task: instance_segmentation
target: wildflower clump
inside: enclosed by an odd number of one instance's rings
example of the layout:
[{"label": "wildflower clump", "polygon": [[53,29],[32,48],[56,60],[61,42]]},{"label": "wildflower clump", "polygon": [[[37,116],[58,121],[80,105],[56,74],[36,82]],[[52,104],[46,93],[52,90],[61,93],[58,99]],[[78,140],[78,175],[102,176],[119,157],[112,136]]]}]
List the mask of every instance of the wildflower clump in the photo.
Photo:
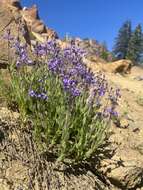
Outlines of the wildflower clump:
[{"label": "wildflower clump", "polygon": [[109,87],[108,83],[104,75],[99,72],[93,74],[89,68],[84,64],[83,59],[85,52],[74,44],[72,43],[64,49],[61,49],[56,40],[48,41],[41,44],[37,43],[32,49],[32,52],[28,53],[27,45],[20,42],[19,39],[14,39],[9,37],[6,39],[10,40],[10,45],[15,51],[15,61],[10,65],[11,84],[10,91],[12,99],[18,106],[19,111],[21,115],[22,120],[24,123],[31,122],[35,142],[38,146],[40,151],[44,152],[48,151],[54,153],[58,158],[60,160],[70,159],[74,161],[82,161],[92,156],[103,142],[105,137],[106,131],[112,119],[118,116],[116,109],[117,102],[120,95],[120,91]]}]

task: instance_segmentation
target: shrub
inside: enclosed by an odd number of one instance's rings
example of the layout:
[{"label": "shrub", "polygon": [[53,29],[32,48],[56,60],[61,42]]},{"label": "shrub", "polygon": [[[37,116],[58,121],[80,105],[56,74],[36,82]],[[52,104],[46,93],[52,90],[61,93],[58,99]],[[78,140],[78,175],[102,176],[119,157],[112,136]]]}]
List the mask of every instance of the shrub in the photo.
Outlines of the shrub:
[{"label": "shrub", "polygon": [[56,41],[48,41],[43,44],[38,44],[34,46],[32,52],[34,59],[30,59],[30,55],[28,54],[27,45],[22,43],[18,40],[10,41],[10,46],[15,50],[14,63],[11,63],[9,69],[11,78],[11,82],[8,95],[10,95],[11,99],[18,107],[23,123],[31,122],[34,137],[40,151],[51,151],[57,156],[60,161],[67,159],[78,162],[86,159],[92,156],[103,142],[105,137],[107,128],[111,120],[118,116],[116,110],[115,110],[120,93],[118,89],[114,91],[112,87],[110,89],[104,75],[100,73],[93,74],[83,63],[82,58],[85,53],[84,51],[72,44],[66,48],[62,50]]}]

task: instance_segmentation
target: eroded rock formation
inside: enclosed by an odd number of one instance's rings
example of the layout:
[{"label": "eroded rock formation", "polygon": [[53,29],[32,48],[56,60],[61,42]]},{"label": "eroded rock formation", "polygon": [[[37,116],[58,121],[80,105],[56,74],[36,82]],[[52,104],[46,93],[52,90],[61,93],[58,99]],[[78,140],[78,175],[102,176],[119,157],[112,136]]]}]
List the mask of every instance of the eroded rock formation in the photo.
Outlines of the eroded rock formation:
[{"label": "eroded rock formation", "polygon": [[93,71],[99,70],[104,72],[113,73],[129,74],[131,71],[132,65],[133,65],[132,61],[123,59],[121,60],[116,61],[107,63],[107,62],[100,58],[95,57],[97,56],[93,56],[91,57],[87,57],[89,58],[85,59],[85,62],[89,68],[90,67]]},{"label": "eroded rock formation", "polygon": [[44,41],[45,39],[49,39],[58,38],[58,37],[55,31],[46,27],[42,21],[41,21],[38,13],[38,9],[36,5],[34,5],[30,8],[28,8],[24,7],[21,11],[22,18],[23,18],[27,25],[29,29],[36,38],[37,38],[38,34],[39,35],[39,39],[40,41]]},{"label": "eroded rock formation", "polygon": [[[29,33],[40,35],[41,39],[43,38],[43,41],[45,37],[47,39],[52,38],[58,38],[57,34],[54,30],[47,28],[43,22],[41,21],[38,13],[38,9],[36,5],[34,5],[30,8],[25,8],[27,7],[22,8],[22,7],[19,0],[1,0],[0,3],[1,10],[6,13],[9,13],[9,17],[8,18],[16,22],[17,24],[20,21],[27,26]],[[4,21],[5,18],[1,18],[2,15],[0,13],[0,20]],[[7,24],[5,27],[7,27],[8,23]]]},{"label": "eroded rock formation", "polygon": [[[3,39],[3,35],[10,27],[11,33],[13,36],[17,36],[19,37],[21,41],[25,41],[28,43],[27,44],[31,45],[31,41],[36,40],[43,42],[46,40],[51,39],[56,39],[58,38],[57,33],[53,30],[47,27],[46,26],[40,19],[38,12],[37,6],[35,5],[34,5],[30,8],[29,8],[24,7],[23,9],[20,3],[20,0],[0,0],[0,39],[1,37],[0,44],[0,68],[5,68],[8,58],[8,46],[7,42]],[[24,32],[22,33],[20,32],[21,28]]]}]

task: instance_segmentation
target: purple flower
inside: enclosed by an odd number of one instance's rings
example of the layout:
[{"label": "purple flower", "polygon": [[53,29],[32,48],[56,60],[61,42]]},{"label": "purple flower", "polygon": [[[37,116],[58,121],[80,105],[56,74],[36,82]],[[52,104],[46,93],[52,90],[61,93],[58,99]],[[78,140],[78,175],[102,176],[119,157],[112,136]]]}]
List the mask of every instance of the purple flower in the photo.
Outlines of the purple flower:
[{"label": "purple flower", "polygon": [[87,72],[86,72],[84,76],[84,79],[87,84],[93,84],[94,82],[94,78],[93,73]]},{"label": "purple flower", "polygon": [[99,96],[104,96],[106,91],[106,90],[102,85],[99,89]]},{"label": "purple flower", "polygon": [[45,44],[37,44],[34,49],[34,53],[38,56],[42,56],[47,54],[47,49]]},{"label": "purple flower", "polygon": [[77,81],[69,78],[68,77],[64,77],[63,80],[63,84],[65,89],[69,89],[75,87],[77,83]]},{"label": "purple flower", "polygon": [[45,100],[49,99],[48,98],[47,94],[42,92],[43,93],[37,93],[33,90],[29,90],[28,95],[29,93],[29,96],[40,99]]},{"label": "purple flower", "polygon": [[49,99],[48,98],[48,96],[44,93],[40,93],[42,94],[36,94],[36,96],[35,97],[45,100]]},{"label": "purple flower", "polygon": [[35,97],[36,97],[36,93],[32,90],[29,90],[28,94],[30,95],[28,96]]},{"label": "purple flower", "polygon": [[105,112],[103,113],[105,117],[111,116],[118,117],[118,113],[114,108],[110,107],[111,108],[107,108],[103,111]]},{"label": "purple flower", "polygon": [[64,89],[69,89],[70,88],[70,84],[71,82],[69,78],[65,77],[64,79],[63,77],[63,81]]},{"label": "purple flower", "polygon": [[64,49],[63,54],[65,59],[72,61],[73,64],[77,64],[80,60],[81,61],[82,58],[84,57],[85,53],[82,49],[74,45],[73,45],[69,46],[69,47]]},{"label": "purple flower", "polygon": [[72,76],[77,74],[77,70],[74,68],[73,68],[69,70],[69,75]]},{"label": "purple flower", "polygon": [[27,62],[28,65],[33,65],[34,62],[32,60],[28,59]]},{"label": "purple flower", "polygon": [[74,88],[73,87],[71,91],[73,96],[76,97],[81,95],[81,92],[78,90],[80,89]]},{"label": "purple flower", "polygon": [[76,80],[71,79],[66,76],[67,77],[64,77],[62,81],[63,81],[63,86],[65,91],[70,93],[73,97],[79,96],[81,93],[79,89],[77,87],[78,81]]},{"label": "purple flower", "polygon": [[41,93],[41,99],[46,100],[48,99],[48,97],[45,93]]},{"label": "purple flower", "polygon": [[78,74],[80,74],[82,76],[86,73],[86,69],[84,67],[81,63],[78,63],[75,68],[77,70]]},{"label": "purple flower", "polygon": [[13,45],[14,50],[15,48],[15,52],[18,57],[17,58],[16,65],[17,67],[25,64],[30,65],[34,64],[32,63],[34,62],[30,59],[29,59],[28,55],[27,46],[26,44],[22,44],[18,41],[20,40],[16,40],[14,44]]},{"label": "purple flower", "polygon": [[51,70],[53,72],[57,72],[61,70],[62,66],[62,61],[61,60],[57,58],[55,58],[51,59],[48,63],[49,70]]}]

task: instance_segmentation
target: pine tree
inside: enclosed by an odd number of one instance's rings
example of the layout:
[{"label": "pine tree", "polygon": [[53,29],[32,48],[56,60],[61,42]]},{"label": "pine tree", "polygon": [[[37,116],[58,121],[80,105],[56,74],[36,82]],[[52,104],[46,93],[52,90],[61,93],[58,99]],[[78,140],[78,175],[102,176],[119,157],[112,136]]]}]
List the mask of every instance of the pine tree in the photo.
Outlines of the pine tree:
[{"label": "pine tree", "polygon": [[128,49],[128,47],[131,36],[132,31],[131,30],[131,23],[130,21],[126,21],[122,26],[119,31],[118,36],[116,39],[115,44],[113,51],[114,55],[119,58],[123,58],[122,59],[126,58]]},{"label": "pine tree", "polygon": [[135,28],[135,30],[132,34],[131,38],[129,42],[128,50],[126,58],[130,59],[131,60],[136,63],[137,62],[139,62],[141,55],[143,52],[143,39],[142,28],[140,24]]}]

